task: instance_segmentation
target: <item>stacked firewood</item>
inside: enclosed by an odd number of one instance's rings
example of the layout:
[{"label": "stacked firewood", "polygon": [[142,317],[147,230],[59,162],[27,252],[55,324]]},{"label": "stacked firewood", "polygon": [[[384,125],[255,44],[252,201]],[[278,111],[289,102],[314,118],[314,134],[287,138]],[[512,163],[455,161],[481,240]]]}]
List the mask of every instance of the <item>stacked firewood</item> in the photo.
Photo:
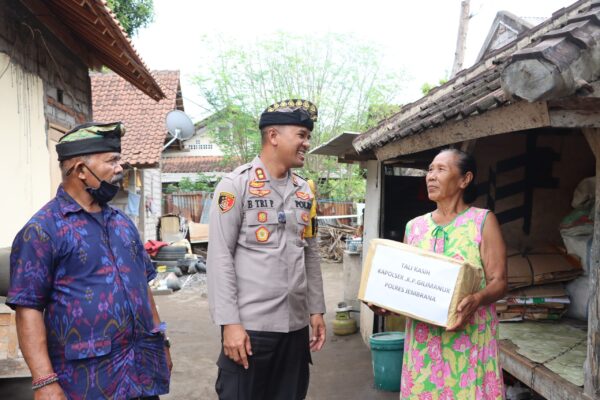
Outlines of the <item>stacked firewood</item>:
[{"label": "stacked firewood", "polygon": [[346,225],[333,226],[329,225],[319,225],[319,240],[320,250],[322,258],[337,262],[342,262],[344,251],[346,248],[346,239],[354,236],[357,232],[356,228]]}]

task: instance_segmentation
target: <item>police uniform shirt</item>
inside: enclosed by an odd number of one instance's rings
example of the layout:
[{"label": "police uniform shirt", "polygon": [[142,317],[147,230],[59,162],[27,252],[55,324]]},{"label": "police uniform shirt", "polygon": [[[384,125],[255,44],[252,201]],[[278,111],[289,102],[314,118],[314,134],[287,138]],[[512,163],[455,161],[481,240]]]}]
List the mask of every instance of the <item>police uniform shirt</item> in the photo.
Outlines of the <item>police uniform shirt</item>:
[{"label": "police uniform shirt", "polygon": [[246,330],[277,332],[289,332],[298,330],[308,325],[310,314],[325,313],[325,306],[320,261],[316,238],[305,238],[304,233],[310,221],[310,209],[314,199],[308,183],[298,176],[291,174],[284,189],[276,190],[261,159],[257,156],[252,162],[241,166],[223,178],[216,188],[210,211],[209,245],[207,261],[208,293],[211,316],[217,325],[242,324]]}]

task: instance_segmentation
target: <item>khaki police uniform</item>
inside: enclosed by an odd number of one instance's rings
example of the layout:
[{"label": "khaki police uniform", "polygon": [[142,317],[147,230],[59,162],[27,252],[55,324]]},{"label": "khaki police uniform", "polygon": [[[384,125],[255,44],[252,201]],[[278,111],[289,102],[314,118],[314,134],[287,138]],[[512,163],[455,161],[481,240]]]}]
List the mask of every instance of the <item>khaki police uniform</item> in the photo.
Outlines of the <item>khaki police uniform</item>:
[{"label": "khaki police uniform", "polygon": [[248,357],[249,369],[245,369],[228,358],[222,350],[217,363],[219,371],[215,388],[220,400],[300,400],[305,398],[308,389],[310,356],[309,345],[309,329],[310,315],[325,312],[322,278],[316,238],[312,236],[310,212],[315,199],[307,182],[291,172],[285,188],[276,187],[258,156],[252,162],[241,166],[223,178],[217,186],[211,207],[207,267],[209,307],[213,320],[217,325],[242,324],[249,336],[253,355]]},{"label": "khaki police uniform", "polygon": [[211,207],[207,267],[209,304],[212,317],[216,325],[242,324],[246,330],[274,332],[292,332],[308,326],[310,314],[325,313],[325,306],[319,253],[315,238],[305,238],[305,232],[310,222],[310,211],[314,198],[308,183],[303,179],[292,173],[282,197],[271,184],[268,172],[258,156],[252,162],[241,166],[223,178],[217,186]]}]

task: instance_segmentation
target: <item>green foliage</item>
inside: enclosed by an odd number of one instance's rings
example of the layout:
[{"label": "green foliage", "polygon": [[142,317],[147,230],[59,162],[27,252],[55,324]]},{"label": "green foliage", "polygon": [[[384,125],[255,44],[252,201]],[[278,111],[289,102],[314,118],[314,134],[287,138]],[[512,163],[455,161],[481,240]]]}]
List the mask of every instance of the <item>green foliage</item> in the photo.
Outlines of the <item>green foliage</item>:
[{"label": "green foliage", "polygon": [[216,184],[216,178],[206,175],[202,173],[198,173],[196,179],[192,180],[186,177],[181,179],[177,185],[173,184],[169,184],[164,191],[164,192],[168,194],[180,191],[183,192],[199,191],[212,192]]},{"label": "green foliage", "polygon": [[349,165],[348,171],[338,179],[329,179],[322,182],[321,189],[323,194],[321,198],[328,198],[337,201],[344,201],[365,202],[365,191],[366,187],[365,182],[365,170],[353,165]]},{"label": "green foliage", "polygon": [[[260,150],[261,145],[257,122],[262,111],[270,104],[288,98],[303,98],[314,102],[319,107],[319,118],[312,133],[311,147],[316,147],[344,131],[362,132],[376,123],[376,119],[383,115],[388,116],[400,107],[389,105],[398,94],[403,83],[400,72],[386,73],[379,65],[380,53],[373,45],[361,41],[352,36],[331,34],[299,36],[281,32],[271,39],[248,46],[232,41],[212,41],[212,49],[208,50],[204,68],[195,78],[195,82],[208,105],[219,115],[218,122],[207,126],[210,134],[228,158],[235,158],[242,162],[251,160]],[[317,178],[316,182],[325,182],[334,177],[346,176],[343,183],[321,183],[326,193],[337,193],[345,199],[365,196],[358,187],[364,187],[364,182],[355,166],[339,165],[335,159],[319,156],[308,156],[302,175]],[[357,178],[356,184],[349,182]]]},{"label": "green foliage", "polygon": [[397,113],[401,110],[401,106],[393,104],[374,104],[369,107],[367,118],[367,127],[371,127],[375,126],[382,120],[388,118]]},{"label": "green foliage", "polygon": [[256,154],[260,151],[260,133],[257,129],[258,122],[253,116],[243,111],[236,105],[230,105],[212,116],[207,122],[206,128],[208,133],[215,141],[224,154],[226,163],[244,163],[253,159]]},{"label": "green foliage", "polygon": [[448,79],[446,78],[442,78],[438,81],[438,85],[427,83],[428,82],[424,83],[421,87],[421,90],[424,96],[428,94],[432,89],[440,85],[442,85],[448,82]]},{"label": "green foliage", "polygon": [[171,183],[169,184],[168,184],[166,188],[162,189],[165,194],[169,194],[180,191],[176,184]]},{"label": "green foliage", "polygon": [[146,26],[153,21],[154,15],[154,11],[153,0],[107,0],[108,6],[115,14],[121,25],[130,37],[136,34],[139,29]]}]

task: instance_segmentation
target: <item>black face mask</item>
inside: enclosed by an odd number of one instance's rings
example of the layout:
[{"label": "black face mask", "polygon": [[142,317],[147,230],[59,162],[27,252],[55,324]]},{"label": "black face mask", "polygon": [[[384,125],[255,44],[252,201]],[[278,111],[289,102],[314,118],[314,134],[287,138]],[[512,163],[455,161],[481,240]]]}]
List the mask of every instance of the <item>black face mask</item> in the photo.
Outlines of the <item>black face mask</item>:
[{"label": "black face mask", "polygon": [[[93,198],[99,205],[104,206],[115,197],[119,190],[119,185],[110,183],[104,180],[100,180],[94,172],[86,165],[85,166],[96,179],[100,182],[100,186],[98,188],[86,187],[86,190]],[[119,182],[122,178],[122,175],[121,178],[116,180],[115,182]]]}]

